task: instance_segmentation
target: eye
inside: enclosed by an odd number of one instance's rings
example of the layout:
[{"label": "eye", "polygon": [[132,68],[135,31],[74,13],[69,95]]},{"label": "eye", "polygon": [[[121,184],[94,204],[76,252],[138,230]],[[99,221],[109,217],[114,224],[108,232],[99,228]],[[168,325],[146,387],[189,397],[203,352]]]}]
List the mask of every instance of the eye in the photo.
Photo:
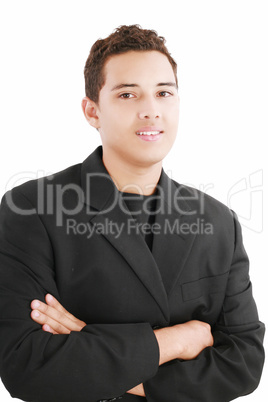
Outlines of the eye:
[{"label": "eye", "polygon": [[162,91],[158,93],[158,96],[161,97],[168,97],[174,95],[170,92],[166,91]]},{"label": "eye", "polygon": [[120,94],[119,97],[119,98],[124,99],[130,99],[134,97],[134,95],[130,93],[122,93],[124,94]]}]

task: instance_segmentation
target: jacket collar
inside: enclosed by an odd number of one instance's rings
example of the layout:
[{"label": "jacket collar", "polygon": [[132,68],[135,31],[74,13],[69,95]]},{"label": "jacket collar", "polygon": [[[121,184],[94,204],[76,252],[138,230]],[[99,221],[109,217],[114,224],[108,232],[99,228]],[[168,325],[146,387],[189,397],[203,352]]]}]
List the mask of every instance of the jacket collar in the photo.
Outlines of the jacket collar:
[{"label": "jacket collar", "polygon": [[[119,192],[116,187],[112,179],[104,165],[102,159],[102,146],[98,146],[88,157],[82,164],[81,176],[82,188],[85,198],[85,203],[90,206],[99,211],[106,210],[113,206],[119,196]],[[191,208],[185,199],[180,195],[180,188],[176,186],[174,182],[167,175],[163,169],[157,186],[158,192],[157,199],[158,197],[158,209],[163,213],[171,214],[174,213],[181,215],[189,214]]]},{"label": "jacket collar", "polygon": [[92,207],[99,211],[102,211],[109,200],[111,200],[116,197],[117,189],[110,176],[102,161],[102,146],[98,146],[93,153],[88,156],[86,160],[82,163],[81,174],[81,181],[85,202],[87,205]]}]

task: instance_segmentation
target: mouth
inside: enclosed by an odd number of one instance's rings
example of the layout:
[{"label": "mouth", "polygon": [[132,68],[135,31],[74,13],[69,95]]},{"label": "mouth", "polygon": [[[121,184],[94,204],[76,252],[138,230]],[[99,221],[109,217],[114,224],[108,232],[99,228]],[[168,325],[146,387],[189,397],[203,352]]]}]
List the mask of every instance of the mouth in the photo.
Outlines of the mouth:
[{"label": "mouth", "polygon": [[149,136],[154,135],[152,136],[158,135],[164,132],[162,131],[137,131],[136,134],[139,135],[144,135]]},{"label": "mouth", "polygon": [[137,131],[136,130],[136,134],[141,140],[148,141],[156,141],[160,139],[164,132],[163,130],[150,128],[148,127],[144,127]]}]

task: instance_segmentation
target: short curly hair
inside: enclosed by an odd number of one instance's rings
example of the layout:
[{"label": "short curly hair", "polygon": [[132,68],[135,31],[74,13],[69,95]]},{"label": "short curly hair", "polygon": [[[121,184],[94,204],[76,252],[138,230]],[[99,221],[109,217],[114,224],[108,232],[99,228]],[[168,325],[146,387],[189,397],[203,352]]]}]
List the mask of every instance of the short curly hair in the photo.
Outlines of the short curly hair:
[{"label": "short curly hair", "polygon": [[178,86],[177,77],[177,65],[175,61],[171,56],[165,45],[166,40],[163,36],[158,36],[157,32],[153,30],[143,29],[138,25],[123,25],[119,27],[105,39],[100,39],[95,42],[92,47],[84,68],[85,88],[86,96],[96,103],[99,101],[99,92],[105,83],[104,66],[110,56],[120,54],[130,51],[158,51],[167,56],[174,72],[176,83]]}]

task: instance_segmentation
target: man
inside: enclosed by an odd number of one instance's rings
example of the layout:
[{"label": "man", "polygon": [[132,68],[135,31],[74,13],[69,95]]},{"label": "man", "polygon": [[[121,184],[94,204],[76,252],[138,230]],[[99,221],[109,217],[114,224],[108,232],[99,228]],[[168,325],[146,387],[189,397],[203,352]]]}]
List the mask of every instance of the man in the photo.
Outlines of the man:
[{"label": "man", "polygon": [[51,176],[23,184],[5,195],[2,201],[0,217],[0,259],[1,321],[0,372],[4,383],[12,396],[30,401],[100,401],[117,399],[133,401],[194,401],[213,402],[229,401],[253,391],[259,383],[264,359],[263,345],[264,325],[259,321],[248,273],[248,260],[242,243],[241,230],[235,214],[213,198],[171,180],[162,169],[162,162],[174,143],[177,131],[179,111],[176,64],[165,47],[164,40],[153,31],[143,30],[138,26],[122,26],[104,40],[99,40],[93,45],[85,67],[86,95],[81,104],[88,123],[99,131],[102,143],[84,162]]}]

